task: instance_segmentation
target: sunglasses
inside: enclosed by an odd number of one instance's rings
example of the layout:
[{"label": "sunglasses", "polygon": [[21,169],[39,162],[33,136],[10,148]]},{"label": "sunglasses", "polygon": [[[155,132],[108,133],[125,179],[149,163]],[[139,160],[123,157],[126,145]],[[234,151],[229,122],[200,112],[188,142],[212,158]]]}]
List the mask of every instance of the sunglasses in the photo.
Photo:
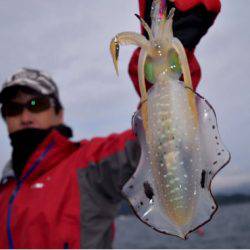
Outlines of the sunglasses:
[{"label": "sunglasses", "polygon": [[44,97],[39,97],[33,98],[25,103],[23,104],[15,102],[10,102],[12,101],[3,104],[1,108],[2,116],[5,117],[13,117],[22,114],[23,110],[26,109],[33,113],[38,113],[44,111],[48,109],[52,106],[53,102],[52,98],[45,96],[46,97],[42,96]]}]

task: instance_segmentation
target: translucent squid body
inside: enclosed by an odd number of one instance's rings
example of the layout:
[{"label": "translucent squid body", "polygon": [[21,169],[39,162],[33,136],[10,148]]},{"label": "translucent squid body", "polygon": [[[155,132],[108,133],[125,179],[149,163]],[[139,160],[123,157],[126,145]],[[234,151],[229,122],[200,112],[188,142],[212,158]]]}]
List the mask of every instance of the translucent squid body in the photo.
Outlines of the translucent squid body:
[{"label": "translucent squid body", "polygon": [[[118,65],[119,45],[133,44],[141,47],[138,66],[138,73],[141,96],[141,107],[135,114],[133,118],[133,128],[138,137],[142,151],[139,164],[134,174],[124,186],[122,191],[129,201],[138,217],[144,222],[156,230],[161,232],[178,236],[185,239],[189,233],[210,220],[218,207],[211,193],[211,182],[216,173],[230,161],[230,154],[222,144],[217,127],[216,115],[211,105],[202,97],[193,91],[190,72],[184,48],[179,40],[173,36],[172,25],[174,13],[174,9],[171,9],[167,17],[166,5],[164,1],[156,0],[152,3],[151,18],[152,23],[151,28],[137,15],[148,34],[149,40],[139,34],[132,32],[125,32],[117,34],[111,42],[110,48],[116,70],[118,74]],[[147,93],[145,85],[145,77],[154,84]],[[179,80],[182,72],[184,82]]]}]

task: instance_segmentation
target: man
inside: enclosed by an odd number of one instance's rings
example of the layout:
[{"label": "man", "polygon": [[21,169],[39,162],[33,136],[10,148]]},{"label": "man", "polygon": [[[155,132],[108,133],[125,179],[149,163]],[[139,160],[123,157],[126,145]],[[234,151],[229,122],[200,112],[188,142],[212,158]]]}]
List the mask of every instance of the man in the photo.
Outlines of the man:
[{"label": "man", "polygon": [[65,247],[76,248],[111,248],[113,234],[112,222],[116,212],[118,203],[121,199],[120,189],[132,172],[137,164],[139,153],[138,147],[132,131],[127,131],[121,134],[114,134],[104,138],[95,138],[89,141],[85,140],[78,143],[71,142],[66,138],[71,136],[71,129],[63,124],[63,110],[60,101],[57,88],[53,80],[44,73],[34,69],[23,69],[12,76],[10,80],[6,82],[1,93],[2,114],[8,129],[13,150],[11,161],[4,170],[2,183],[0,189],[0,247],[23,248],[61,248]]},{"label": "man", "polygon": [[[56,84],[47,74],[37,70],[24,68],[12,76],[4,85],[0,94],[1,110],[2,116],[6,124],[13,149],[11,159],[5,167],[0,187],[0,248],[111,248],[113,236],[113,222],[119,202],[122,198],[120,189],[134,171],[139,159],[140,151],[136,138],[131,130],[126,131],[120,134],[113,134],[105,138],[95,138],[78,142],[72,142],[68,139],[73,135],[71,129],[64,124],[63,109]],[[199,68],[193,54],[194,47],[205,33],[218,12],[218,1],[194,0],[186,4],[176,0],[177,16],[174,21],[176,35],[183,41],[187,51],[193,79],[193,83],[197,85],[199,78]],[[134,84],[138,85],[136,72],[137,68],[137,51],[132,58],[129,71]],[[139,0],[141,14],[148,22],[147,18],[151,2]]]}]

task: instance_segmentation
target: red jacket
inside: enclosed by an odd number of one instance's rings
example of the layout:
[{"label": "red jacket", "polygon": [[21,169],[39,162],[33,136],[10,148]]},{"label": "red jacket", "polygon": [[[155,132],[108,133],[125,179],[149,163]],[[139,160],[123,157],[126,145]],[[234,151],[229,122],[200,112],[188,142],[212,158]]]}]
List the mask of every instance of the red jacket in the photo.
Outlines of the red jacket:
[{"label": "red jacket", "polygon": [[85,140],[78,143],[71,142],[54,130],[32,155],[25,167],[20,181],[9,175],[4,176],[0,188],[0,248],[111,248],[113,235],[112,224],[117,211],[117,203],[121,200],[120,189],[134,170],[139,158],[138,146],[131,130],[120,134],[113,134],[105,138],[95,138],[89,141]]}]

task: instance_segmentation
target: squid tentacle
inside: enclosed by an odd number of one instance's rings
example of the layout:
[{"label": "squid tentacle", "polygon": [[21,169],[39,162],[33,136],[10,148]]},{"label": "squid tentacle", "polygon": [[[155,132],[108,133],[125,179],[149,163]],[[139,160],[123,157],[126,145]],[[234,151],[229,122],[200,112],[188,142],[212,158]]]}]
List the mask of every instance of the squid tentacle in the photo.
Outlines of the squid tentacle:
[{"label": "squid tentacle", "polygon": [[[177,53],[179,58],[182,71],[183,75],[184,82],[186,86],[192,90],[193,90],[192,80],[191,77],[188,61],[187,59],[185,50],[181,42],[177,38],[173,38],[172,43],[173,48],[174,48]],[[194,99],[192,94],[190,92],[188,95],[189,102],[192,112],[194,116],[194,121],[197,128],[198,125],[198,112],[196,106],[195,99]]]},{"label": "squid tentacle", "polygon": [[138,68],[138,72],[139,84],[141,95],[141,102],[144,102],[147,98],[147,94],[145,82],[144,66],[145,66],[146,59],[148,55],[147,51],[143,49],[142,48],[140,55],[139,54]]},{"label": "squid tentacle", "polygon": [[186,86],[193,90],[192,81],[189,66],[188,61],[187,59],[185,50],[183,46],[179,40],[180,39],[174,38],[173,37],[172,43],[172,47],[174,48],[178,55],[180,62],[181,67],[183,74],[184,82]]},{"label": "squid tentacle", "polygon": [[139,84],[141,96],[141,105],[143,125],[146,132],[147,131],[148,125],[148,116],[147,103],[147,99],[148,93],[147,95],[145,80],[144,69],[147,56],[148,56],[147,51],[146,51],[143,49],[142,49],[139,56],[138,67],[138,72]]},{"label": "squid tentacle", "polygon": [[135,32],[124,32],[117,34],[111,41],[110,46],[110,50],[115,68],[115,69],[118,76],[118,64],[119,50],[119,46],[122,45],[128,45],[130,44],[135,45],[144,49],[148,51],[148,53],[153,53],[151,52],[150,51],[150,42],[143,36]]},{"label": "squid tentacle", "polygon": [[149,37],[149,39],[151,42],[152,44],[154,40],[153,34],[151,29],[148,25],[143,18],[142,18],[137,14],[134,15],[140,20],[141,24],[146,31]]}]

